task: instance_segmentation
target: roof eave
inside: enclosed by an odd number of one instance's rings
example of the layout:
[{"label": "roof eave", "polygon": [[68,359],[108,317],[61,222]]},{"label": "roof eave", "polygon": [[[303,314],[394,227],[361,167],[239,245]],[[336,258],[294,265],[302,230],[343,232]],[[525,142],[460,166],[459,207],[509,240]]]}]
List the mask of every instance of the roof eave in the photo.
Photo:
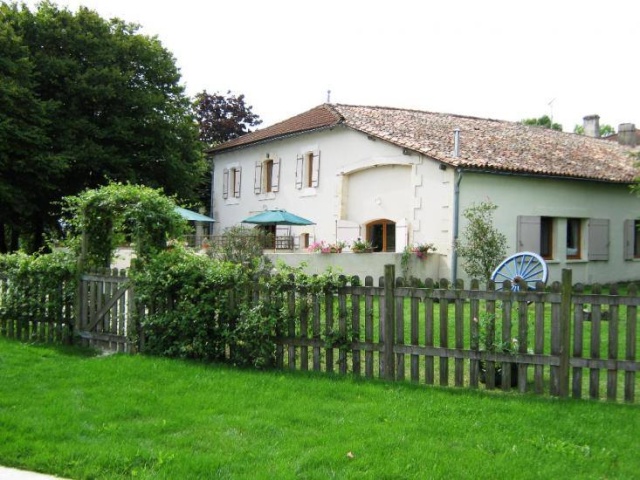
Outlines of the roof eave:
[{"label": "roof eave", "polygon": [[448,165],[457,170],[464,172],[499,175],[527,177],[542,178],[560,180],[580,181],[601,183],[623,185],[633,185],[636,180],[624,180],[610,179],[564,175],[548,173],[541,173],[521,171],[514,171],[488,168],[484,167],[476,167],[452,164],[448,162]]},{"label": "roof eave", "polygon": [[257,140],[255,142],[245,143],[240,145],[232,146],[225,148],[212,148],[204,153],[211,156],[222,153],[228,153],[232,151],[241,150],[247,148],[251,148],[260,145],[270,143],[274,141],[286,139],[317,132],[334,129],[336,126],[340,126],[340,123],[320,127],[277,135]]}]

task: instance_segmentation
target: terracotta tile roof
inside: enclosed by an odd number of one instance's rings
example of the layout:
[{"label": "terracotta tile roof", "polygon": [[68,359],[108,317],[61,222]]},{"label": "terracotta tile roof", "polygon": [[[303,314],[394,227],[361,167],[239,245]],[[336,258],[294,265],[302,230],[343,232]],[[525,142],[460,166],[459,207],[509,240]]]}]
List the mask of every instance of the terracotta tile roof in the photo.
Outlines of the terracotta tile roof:
[{"label": "terracotta tile roof", "polygon": [[263,129],[260,129],[224,143],[212,148],[209,152],[213,153],[261,142],[261,141],[274,139],[298,133],[306,132],[335,125],[341,121],[341,117],[327,105],[321,105],[308,111]]},{"label": "terracotta tile roof", "polygon": [[[635,166],[636,159],[630,155],[633,150],[613,142],[571,133],[565,133],[533,126],[526,126],[520,123],[403,109],[332,104],[324,104],[282,122],[243,136],[213,148],[210,153],[216,153],[290,135],[341,124],[358,131],[426,155],[444,163],[457,167],[495,171],[590,179],[621,183],[631,183],[640,173]],[[460,145],[458,158],[453,158],[454,140],[453,130],[460,129]]]}]

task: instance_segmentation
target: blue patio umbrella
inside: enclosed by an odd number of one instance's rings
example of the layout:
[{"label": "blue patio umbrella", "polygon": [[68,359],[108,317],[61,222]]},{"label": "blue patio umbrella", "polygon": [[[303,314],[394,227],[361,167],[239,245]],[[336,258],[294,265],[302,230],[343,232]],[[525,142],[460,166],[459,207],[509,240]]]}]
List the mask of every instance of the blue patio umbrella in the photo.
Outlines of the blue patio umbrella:
[{"label": "blue patio umbrella", "polygon": [[175,211],[188,221],[209,222],[211,223],[216,221],[210,217],[190,210],[176,206]]},{"label": "blue patio umbrella", "polygon": [[311,225],[316,224],[309,220],[291,213],[282,209],[274,209],[265,211],[242,220],[242,223],[249,223],[259,225],[306,225]]}]

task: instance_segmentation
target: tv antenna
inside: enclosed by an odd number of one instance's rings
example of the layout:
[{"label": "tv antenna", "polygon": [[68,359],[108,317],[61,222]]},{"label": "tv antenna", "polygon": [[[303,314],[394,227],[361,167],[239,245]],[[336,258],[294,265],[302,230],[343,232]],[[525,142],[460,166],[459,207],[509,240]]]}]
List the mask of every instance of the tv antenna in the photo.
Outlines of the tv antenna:
[{"label": "tv antenna", "polygon": [[557,98],[553,98],[552,100],[548,102],[548,106],[550,107],[550,116],[551,124],[553,124],[553,104],[556,99]]}]

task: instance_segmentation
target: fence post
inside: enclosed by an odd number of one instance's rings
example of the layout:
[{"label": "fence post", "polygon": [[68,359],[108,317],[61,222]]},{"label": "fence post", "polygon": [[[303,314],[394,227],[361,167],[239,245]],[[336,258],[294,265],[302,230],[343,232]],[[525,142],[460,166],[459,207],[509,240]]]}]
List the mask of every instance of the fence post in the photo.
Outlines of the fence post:
[{"label": "fence post", "polygon": [[395,380],[394,349],[395,339],[395,304],[394,300],[395,278],[395,266],[392,264],[385,265],[384,288],[384,309],[383,348],[383,355],[384,379],[392,381]]},{"label": "fence post", "polygon": [[558,372],[558,396],[563,397],[568,397],[569,391],[569,367],[570,345],[571,306],[572,284],[572,269],[562,269],[562,276],[561,300],[560,319],[560,360]]}]

